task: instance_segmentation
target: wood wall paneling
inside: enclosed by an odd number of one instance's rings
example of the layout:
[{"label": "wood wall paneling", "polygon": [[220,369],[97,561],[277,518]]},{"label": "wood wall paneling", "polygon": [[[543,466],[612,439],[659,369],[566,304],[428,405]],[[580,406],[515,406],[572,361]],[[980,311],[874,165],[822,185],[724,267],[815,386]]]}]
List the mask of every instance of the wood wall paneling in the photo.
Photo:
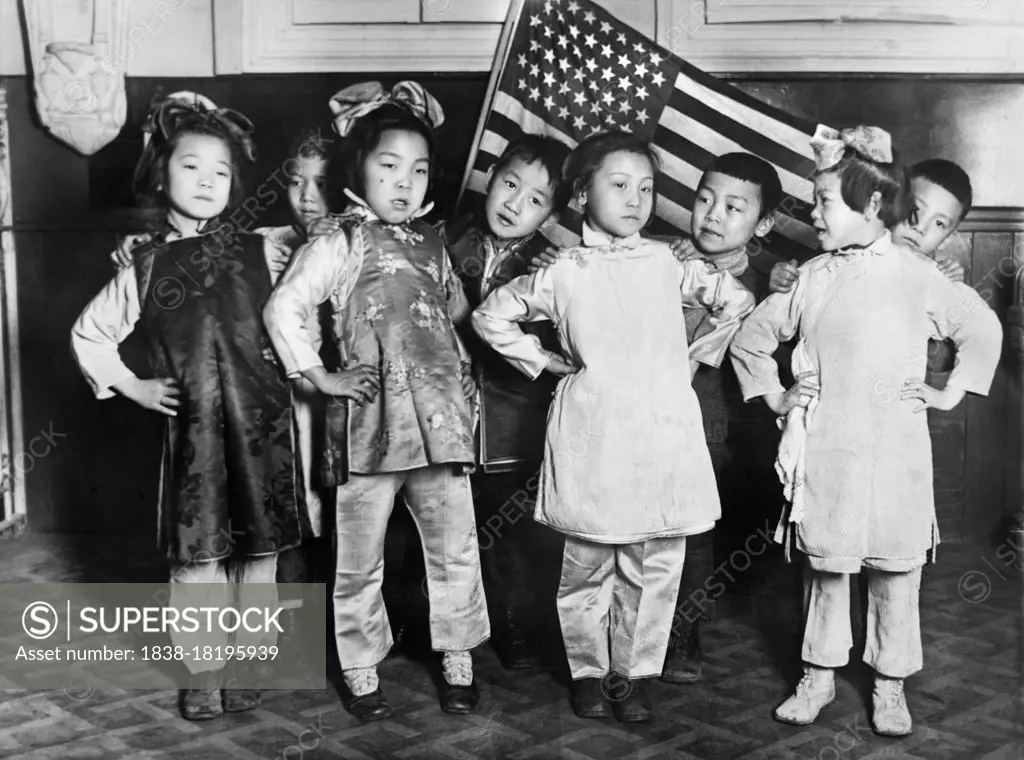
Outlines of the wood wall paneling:
[{"label": "wood wall paneling", "polygon": [[[304,25],[386,23],[416,23],[420,21],[420,0],[345,0],[341,3],[336,0],[277,0],[283,5],[291,5],[291,24]],[[441,5],[448,0],[437,0]]]},{"label": "wood wall paneling", "polygon": [[421,22],[426,23],[503,23],[506,17],[511,0],[421,0]]},{"label": "wood wall paneling", "polygon": [[[786,21],[786,16],[826,17],[841,6],[837,3],[820,3],[810,0],[782,3],[782,15],[778,17],[770,13],[776,4],[745,2],[735,6],[728,0],[658,0],[658,42],[698,66],[713,73],[748,72],[822,73],[827,72],[953,74],[1024,73],[1024,47],[1020,44],[1022,28],[1018,17],[1011,24],[1002,20],[1003,9],[1017,17],[1021,3],[1005,6],[992,0],[984,7],[993,9],[992,13],[963,13],[970,8],[982,8],[981,4],[963,2],[956,10],[954,0],[912,1],[913,10],[932,8],[932,15],[950,15],[968,23],[909,23],[897,21]],[[871,5],[863,10],[848,4],[853,15],[870,12]]]},{"label": "wood wall paneling", "polygon": [[[213,0],[131,0],[127,51],[124,60],[117,63],[128,76],[173,76],[206,77],[214,73],[213,22]],[[0,0],[0,76],[18,76],[27,74],[18,0]],[[91,13],[92,2],[82,3],[68,3],[72,12]],[[223,0],[217,0],[218,12]],[[226,0],[225,5],[230,5],[233,0]]]},{"label": "wood wall paneling", "polygon": [[732,23],[814,21],[871,21],[882,22],[905,21],[920,23],[949,23],[994,25],[1018,21],[1020,4],[1017,0],[856,0],[774,0],[768,3],[763,0],[706,0],[706,12],[708,23]]},{"label": "wood wall paneling", "polygon": [[[998,367],[987,398],[970,394],[965,398],[966,412],[965,431],[966,465],[964,483],[964,502],[967,536],[974,540],[985,541],[1006,512],[1006,486],[1009,426],[1020,422],[1010,419],[1007,414],[1013,370],[1005,356]],[[1014,232],[974,232],[971,264],[967,281],[1003,319],[1012,301]]]},{"label": "wood wall paneling", "polygon": [[490,71],[501,29],[501,24],[433,24],[428,26],[415,24],[350,24],[298,25],[291,22],[288,3],[278,0],[243,0],[241,23],[243,43],[241,69],[244,73],[345,72],[445,72]]}]

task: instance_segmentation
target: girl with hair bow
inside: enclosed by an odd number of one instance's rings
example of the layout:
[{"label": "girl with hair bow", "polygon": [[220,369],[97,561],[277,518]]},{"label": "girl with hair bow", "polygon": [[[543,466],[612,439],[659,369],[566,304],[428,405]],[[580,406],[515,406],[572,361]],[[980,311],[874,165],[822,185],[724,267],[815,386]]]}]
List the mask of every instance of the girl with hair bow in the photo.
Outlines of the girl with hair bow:
[{"label": "girl with hair bow", "polygon": [[[254,592],[274,588],[277,553],[300,543],[304,531],[294,486],[289,386],[275,359],[261,315],[272,288],[277,249],[259,235],[239,232],[220,222],[227,208],[241,197],[240,169],[255,158],[251,123],[238,112],[218,108],[198,94],[178,93],[156,105],[147,122],[147,144],[135,172],[136,197],[164,214],[157,232],[134,246],[131,265],[124,267],[85,308],[72,329],[71,342],[75,358],[98,399],[120,394],[167,418],[159,497],[159,546],[170,562],[171,608],[244,606]],[[251,710],[261,702],[253,661],[205,659],[194,653],[226,646],[227,635],[171,632],[172,644],[182,649],[192,679],[180,695],[180,711],[187,720],[206,720],[228,712]],[[152,378],[140,379],[119,359],[118,346],[141,322],[150,340]],[[273,646],[276,638],[239,629],[233,644],[240,646]]]},{"label": "girl with hair bow", "polygon": [[[452,713],[471,713],[479,699],[469,651],[488,639],[490,632],[482,580],[469,474],[474,462],[473,383],[468,359],[452,324],[467,315],[468,305],[441,238],[422,218],[432,205],[424,205],[434,161],[434,129],[444,121],[441,106],[416,82],[402,82],[389,91],[373,81],[344,89],[331,100],[336,127],[349,153],[345,191],[350,206],[336,219],[338,230],[316,238],[299,250],[267,305],[264,318],[289,377],[304,377],[329,399],[324,473],[328,484],[337,484],[337,568],[334,595],[336,646],[348,690],[344,707],[366,722],[388,717],[392,711],[378,683],[377,666],[394,643],[382,593],[385,533],[396,495],[401,492],[421,535],[426,562],[432,647],[442,654],[441,708]],[[342,370],[328,372],[305,325],[311,314],[329,300]]]},{"label": "girl with hair bow", "polygon": [[[922,669],[923,660],[918,606],[922,567],[938,544],[930,438],[924,409],[951,410],[970,392],[986,396],[1000,355],[1002,329],[994,313],[976,293],[947,279],[928,258],[894,243],[890,231],[908,217],[912,208],[907,179],[894,157],[888,133],[878,128],[862,127],[840,132],[821,127],[812,142],[817,161],[813,219],[823,253],[801,266],[793,289],[771,295],[747,318],[731,345],[732,358],[745,400],[761,397],[779,417],[783,433],[776,465],[790,505],[777,534],[789,550],[791,540],[807,558],[809,595],[802,650],[805,671],[794,693],[775,710],[776,721],[796,725],[809,725],[835,697],[834,670],[847,664],[852,643],[850,616],[850,576],[866,570],[868,592],[865,662],[876,671],[872,708],[873,728],[881,736],[909,735],[913,725],[904,693],[904,679]],[[928,339],[952,339],[959,359],[942,391],[924,383]],[[799,336],[793,355],[794,386],[782,387],[773,355],[778,344]]]}]

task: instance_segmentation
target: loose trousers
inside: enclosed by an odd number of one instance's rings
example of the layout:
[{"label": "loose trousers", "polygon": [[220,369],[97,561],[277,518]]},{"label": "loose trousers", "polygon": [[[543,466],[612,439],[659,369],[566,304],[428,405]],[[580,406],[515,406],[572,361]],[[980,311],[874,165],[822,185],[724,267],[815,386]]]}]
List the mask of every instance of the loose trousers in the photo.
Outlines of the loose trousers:
[{"label": "loose trousers", "polygon": [[[923,663],[919,607],[921,571],[919,567],[907,572],[888,572],[864,569],[868,576],[867,622],[864,661],[880,674],[892,678],[905,678],[921,670]],[[821,667],[836,668],[847,664],[852,643],[850,584],[850,575],[822,572],[807,568],[809,576],[809,594],[802,657],[805,662]]]},{"label": "loose trousers", "polygon": [[421,536],[426,568],[426,589],[430,604],[429,623],[433,650],[438,651],[465,651],[485,642],[491,633],[482,582],[479,551],[469,476],[456,473],[451,465],[436,465],[399,472],[368,475],[353,475],[337,492],[337,551],[334,596],[335,629],[339,660],[343,669],[372,667],[385,658],[394,641],[382,594],[385,534],[396,496],[400,490]]},{"label": "loose trousers", "polygon": [[474,500],[476,510],[483,576],[494,638],[506,644],[520,638],[536,646],[547,634],[555,630],[556,610],[554,602],[558,586],[564,539],[561,533],[535,521],[533,515],[539,478],[536,468],[523,468],[512,472],[474,475],[472,481],[476,493]]},{"label": "loose trousers", "polygon": [[[276,585],[277,553],[259,557],[246,558],[225,562],[192,562],[172,565],[170,576],[170,593],[168,606],[175,609],[211,607],[216,608],[235,607],[240,610],[249,607],[276,607],[278,602]],[[271,625],[269,631],[252,632],[241,626],[232,635],[216,629],[211,632],[198,631],[193,633],[170,630],[171,644],[185,649],[185,663],[191,674],[222,669],[228,659],[222,650],[220,658],[215,655],[215,648],[232,644],[236,646],[274,646],[277,642],[277,630]],[[210,647],[213,651],[210,658],[192,656],[193,647]]]},{"label": "loose trousers", "polygon": [[562,570],[557,599],[557,607],[570,670],[574,680],[592,677],[601,678],[612,671],[629,678],[643,678],[658,675],[662,672],[686,551],[686,537],[658,538],[625,545],[600,544],[566,536]]}]

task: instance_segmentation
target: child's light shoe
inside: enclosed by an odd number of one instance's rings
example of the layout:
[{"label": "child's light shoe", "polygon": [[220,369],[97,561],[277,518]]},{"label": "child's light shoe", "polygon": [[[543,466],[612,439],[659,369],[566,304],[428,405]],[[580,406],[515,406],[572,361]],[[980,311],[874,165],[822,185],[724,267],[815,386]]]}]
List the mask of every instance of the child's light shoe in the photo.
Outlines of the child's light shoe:
[{"label": "child's light shoe", "polygon": [[873,726],[876,733],[883,736],[896,737],[906,736],[912,733],[912,721],[906,701],[904,690],[904,683],[902,679],[894,679],[877,676],[875,680],[873,695]]},{"label": "child's light shoe", "polygon": [[820,668],[804,665],[804,674],[797,686],[795,693],[783,702],[774,712],[775,719],[783,723],[800,726],[811,724],[816,720],[821,710],[835,699],[836,694],[835,689],[834,670],[830,668]]}]

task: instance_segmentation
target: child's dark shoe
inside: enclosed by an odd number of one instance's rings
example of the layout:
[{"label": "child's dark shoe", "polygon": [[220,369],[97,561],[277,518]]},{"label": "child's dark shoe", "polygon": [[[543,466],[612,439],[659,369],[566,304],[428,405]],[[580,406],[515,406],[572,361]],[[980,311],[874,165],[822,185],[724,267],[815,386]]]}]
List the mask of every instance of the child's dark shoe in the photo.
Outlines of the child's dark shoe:
[{"label": "child's dark shoe", "polygon": [[221,690],[222,674],[220,670],[191,674],[189,688],[179,690],[179,711],[183,718],[190,721],[203,721],[212,719],[222,715],[224,711],[221,698]]},{"label": "child's dark shoe", "polygon": [[474,679],[471,653],[467,651],[459,652],[445,652],[442,663],[443,679],[441,686],[441,707],[444,712],[455,714],[469,714],[475,709],[479,701],[480,695]]},{"label": "child's dark shoe", "polygon": [[499,659],[503,668],[509,670],[518,670],[534,668],[541,664],[541,656],[531,641],[520,635],[516,635],[508,639],[492,639],[492,646]]},{"label": "child's dark shoe", "polygon": [[702,655],[699,638],[699,620],[671,635],[661,678],[663,682],[673,684],[694,684],[701,680],[702,674]]},{"label": "child's dark shoe", "polygon": [[611,717],[612,711],[602,685],[602,679],[594,678],[583,678],[573,682],[570,693],[570,705],[577,716],[586,719],[602,719]]},{"label": "child's dark shoe", "polygon": [[379,686],[377,672],[375,667],[369,668],[356,668],[343,671],[343,676],[350,695],[343,700],[343,706],[345,710],[355,717],[365,722],[373,722],[391,718],[392,710]]},{"label": "child's dark shoe", "polygon": [[622,696],[612,702],[612,710],[617,720],[622,723],[645,723],[650,722],[653,716],[653,710],[645,679],[629,679],[627,688]]},{"label": "child's dark shoe", "polygon": [[233,713],[242,712],[254,709],[260,705],[261,701],[261,692],[257,689],[233,688],[223,689],[222,697],[224,713]]},{"label": "child's dark shoe", "polygon": [[230,713],[244,712],[258,707],[261,702],[261,686],[270,680],[272,673],[270,661],[249,660],[231,661],[225,670],[222,695],[224,711]]}]

